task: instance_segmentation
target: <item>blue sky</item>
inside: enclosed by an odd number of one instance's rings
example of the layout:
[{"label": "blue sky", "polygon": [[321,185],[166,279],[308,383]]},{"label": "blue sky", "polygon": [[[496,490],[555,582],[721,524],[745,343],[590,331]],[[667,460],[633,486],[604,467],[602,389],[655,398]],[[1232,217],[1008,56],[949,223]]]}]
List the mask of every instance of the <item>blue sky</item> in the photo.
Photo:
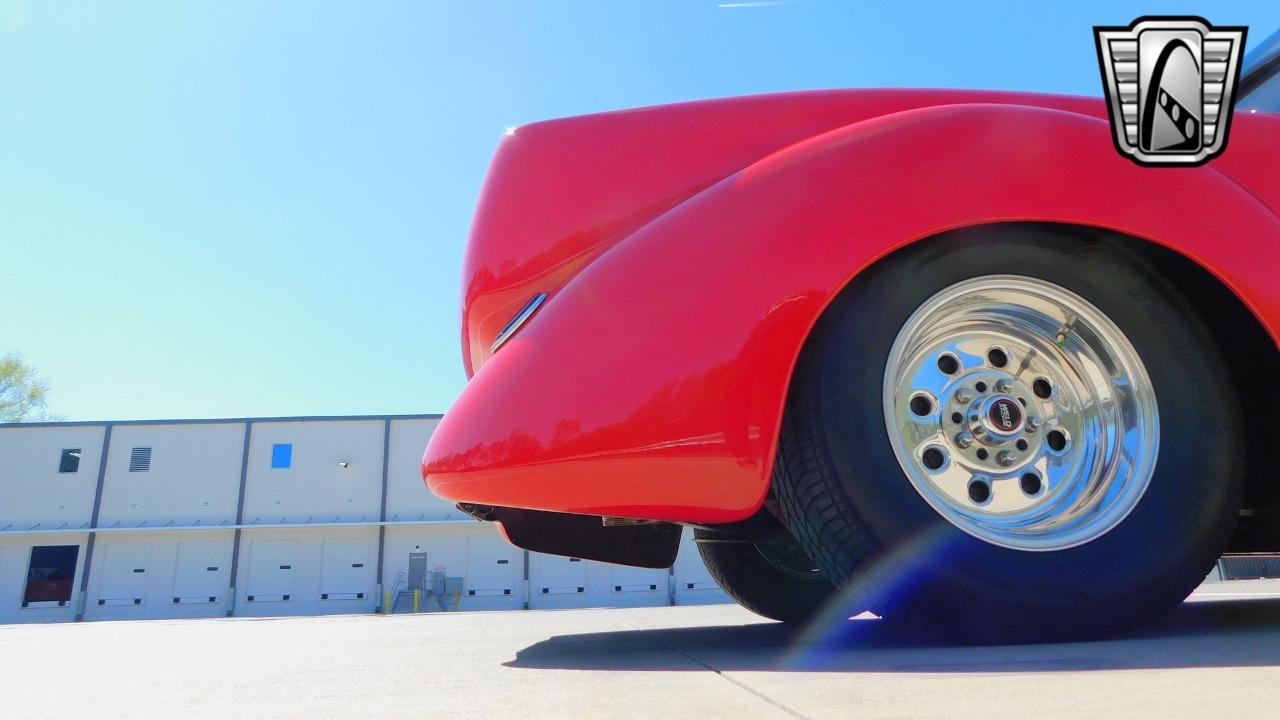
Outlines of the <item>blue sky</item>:
[{"label": "blue sky", "polygon": [[1034,3],[672,2],[349,2],[0,2],[0,352],[19,349],[53,384],[50,410],[76,420],[445,411],[465,384],[458,344],[458,277],[463,244],[488,159],[506,127],[552,117],[699,98],[811,88],[874,86],[989,87],[1100,95],[1091,25],[1127,23],[1140,14],[1203,14],[1216,24],[1249,24],[1251,47],[1280,25],[1280,3]]}]

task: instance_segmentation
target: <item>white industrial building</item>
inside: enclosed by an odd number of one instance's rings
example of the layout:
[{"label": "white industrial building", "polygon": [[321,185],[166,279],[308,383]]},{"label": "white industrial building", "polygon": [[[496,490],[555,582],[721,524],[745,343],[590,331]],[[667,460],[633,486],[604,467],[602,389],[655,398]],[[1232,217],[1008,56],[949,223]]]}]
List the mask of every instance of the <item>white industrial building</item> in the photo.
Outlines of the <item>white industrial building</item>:
[{"label": "white industrial building", "polygon": [[381,416],[103,422],[67,422],[0,425],[0,623],[240,615],[284,615],[412,610],[412,590],[418,588],[422,611],[676,604],[728,601],[706,572],[687,533],[673,569],[638,569],[525,552],[507,545],[492,524],[473,521],[424,488],[419,461],[439,415]]}]

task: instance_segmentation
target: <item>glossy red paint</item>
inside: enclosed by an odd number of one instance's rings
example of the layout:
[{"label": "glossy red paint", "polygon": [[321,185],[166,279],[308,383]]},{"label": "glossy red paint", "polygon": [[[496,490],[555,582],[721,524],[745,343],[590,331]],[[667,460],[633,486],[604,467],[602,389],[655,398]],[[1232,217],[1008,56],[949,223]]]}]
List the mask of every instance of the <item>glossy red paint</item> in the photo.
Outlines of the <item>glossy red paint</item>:
[{"label": "glossy red paint", "polygon": [[[876,116],[924,106],[976,102],[1018,103],[1026,96],[998,92],[879,90],[875,91],[822,91],[723,99],[637,109],[542,122],[518,128],[501,141],[482,190],[464,262],[463,287],[463,354],[469,377],[490,356],[489,347],[496,334],[536,291],[554,292],[593,259],[649,221],[763,157],[827,131]],[[1035,96],[1040,104],[1106,117],[1102,103],[1084,98]]]},{"label": "glossy red paint", "polygon": [[[856,274],[898,247],[960,227],[1014,221],[1058,222],[1108,228],[1172,248],[1208,269],[1240,297],[1273,336],[1280,330],[1280,186],[1273,169],[1280,161],[1280,116],[1237,115],[1227,153],[1201,168],[1140,168],[1114,152],[1101,100],[1020,94],[907,91],[840,91],[724,100],[550,122],[519,129],[500,149],[485,188],[467,254],[464,296],[464,349],[472,381],[436,430],[423,460],[424,478],[438,495],[457,501],[561,511],[710,523],[742,519],[764,500],[790,371],[810,328],[835,294]],[[514,312],[538,290],[553,294],[526,327],[490,358],[487,344]]]}]

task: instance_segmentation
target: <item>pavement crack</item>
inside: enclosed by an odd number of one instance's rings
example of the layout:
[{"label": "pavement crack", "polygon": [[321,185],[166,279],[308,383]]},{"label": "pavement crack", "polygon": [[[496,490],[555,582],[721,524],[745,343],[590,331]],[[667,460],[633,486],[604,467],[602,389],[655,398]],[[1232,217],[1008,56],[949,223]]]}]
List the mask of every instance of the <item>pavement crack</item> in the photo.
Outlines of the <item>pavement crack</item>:
[{"label": "pavement crack", "polygon": [[709,670],[726,681],[747,692],[791,716],[803,720],[811,719],[799,712],[740,681],[726,675],[720,670],[707,664],[686,652],[677,648],[670,649],[690,661]]}]

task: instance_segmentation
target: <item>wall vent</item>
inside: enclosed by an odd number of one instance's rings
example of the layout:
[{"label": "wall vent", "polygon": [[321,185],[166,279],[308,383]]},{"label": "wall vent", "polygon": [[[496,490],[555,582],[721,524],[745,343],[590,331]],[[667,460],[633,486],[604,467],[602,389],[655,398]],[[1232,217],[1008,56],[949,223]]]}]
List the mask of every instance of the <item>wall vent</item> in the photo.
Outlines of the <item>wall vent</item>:
[{"label": "wall vent", "polygon": [[151,461],[152,447],[134,447],[131,452],[129,468],[129,472],[145,472],[149,471]]}]

